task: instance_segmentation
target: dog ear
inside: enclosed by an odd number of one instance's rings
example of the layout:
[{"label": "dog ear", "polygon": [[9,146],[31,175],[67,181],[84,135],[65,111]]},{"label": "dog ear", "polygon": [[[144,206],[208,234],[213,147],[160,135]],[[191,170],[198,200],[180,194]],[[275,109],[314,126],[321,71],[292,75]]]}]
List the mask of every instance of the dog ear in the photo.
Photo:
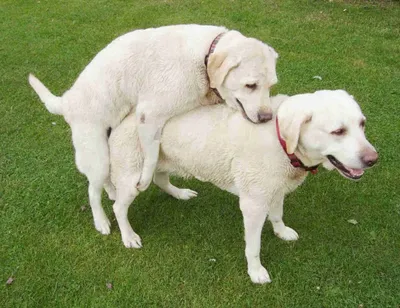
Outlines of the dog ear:
[{"label": "dog ear", "polygon": [[303,110],[299,110],[298,108],[279,108],[278,112],[279,126],[281,136],[286,142],[286,150],[288,154],[293,154],[297,147],[300,135],[301,128],[304,123],[311,121],[312,117],[311,113],[308,113]]},{"label": "dog ear", "polygon": [[224,52],[219,52],[213,53],[209,56],[207,67],[207,73],[209,77],[210,81],[210,88],[216,88],[221,86],[225,78],[231,69],[238,66],[240,62],[240,60],[234,57],[228,55]]}]

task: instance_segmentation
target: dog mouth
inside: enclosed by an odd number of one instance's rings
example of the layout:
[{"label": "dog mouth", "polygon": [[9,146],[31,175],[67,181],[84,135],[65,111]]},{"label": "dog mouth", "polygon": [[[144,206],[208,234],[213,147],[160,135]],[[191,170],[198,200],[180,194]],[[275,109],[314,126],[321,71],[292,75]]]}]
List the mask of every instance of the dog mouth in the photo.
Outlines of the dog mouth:
[{"label": "dog mouth", "polygon": [[341,174],[347,178],[354,180],[357,180],[361,178],[364,173],[364,170],[362,169],[355,169],[349,168],[345,166],[338,160],[333,156],[332,155],[328,155],[327,157],[329,160]]},{"label": "dog mouth", "polygon": [[236,97],[236,102],[237,102],[241,110],[243,117],[249,121],[254,124],[257,124],[257,122],[255,122],[249,118],[246,112],[245,111],[243,106],[241,102]]}]

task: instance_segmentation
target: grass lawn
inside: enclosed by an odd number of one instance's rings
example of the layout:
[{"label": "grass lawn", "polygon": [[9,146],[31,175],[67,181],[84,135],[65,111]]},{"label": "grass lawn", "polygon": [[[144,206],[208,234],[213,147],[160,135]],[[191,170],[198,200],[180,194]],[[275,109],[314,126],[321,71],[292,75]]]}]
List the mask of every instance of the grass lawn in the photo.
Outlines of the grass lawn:
[{"label": "grass lawn", "polygon": [[[301,1],[296,0],[156,1],[97,1],[0,0],[0,117],[0,307],[258,307],[400,307],[400,170],[399,165],[400,99],[400,3],[381,1]],[[278,73],[280,81],[273,92],[294,94],[324,89],[344,88],[355,96],[367,117],[367,136],[380,152],[380,163],[358,182],[347,181],[337,173],[324,171],[309,177],[304,185],[286,199],[285,222],[301,234],[298,243],[287,243],[275,237],[269,224],[264,227],[261,255],[273,283],[261,286],[252,284],[246,272],[242,220],[237,198],[208,184],[174,179],[174,183],[199,191],[199,197],[186,202],[173,199],[153,186],[138,198],[129,215],[135,229],[142,237],[144,246],[141,250],[126,249],[122,244],[110,201],[103,202],[112,220],[112,234],[104,237],[95,231],[88,205],[86,180],[75,168],[69,128],[62,118],[48,113],[27,83],[27,74],[32,71],[58,96],[69,88],[78,75],[95,54],[113,39],[130,30],[178,23],[196,23],[224,25],[269,43],[279,52]],[[355,219],[359,224],[349,224],[348,219]],[[15,278],[11,284],[5,284],[9,277]]]}]

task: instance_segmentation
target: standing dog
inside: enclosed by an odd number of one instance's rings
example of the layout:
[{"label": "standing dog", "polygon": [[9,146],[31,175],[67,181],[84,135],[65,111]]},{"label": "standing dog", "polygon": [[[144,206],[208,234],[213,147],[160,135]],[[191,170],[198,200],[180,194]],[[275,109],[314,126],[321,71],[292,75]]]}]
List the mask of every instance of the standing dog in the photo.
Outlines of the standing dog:
[{"label": "standing dog", "polygon": [[[176,115],[187,112],[204,103],[210,103],[210,96],[214,96],[211,103],[223,98],[231,108],[241,111],[247,120],[256,123],[266,122],[272,118],[269,102],[269,88],[277,82],[276,67],[277,53],[270,47],[255,39],[246,37],[236,31],[229,31],[223,27],[192,25],[179,25],[150,29],[133,31],[118,38],[101,51],[96,56],[82,72],[71,89],[65,92],[62,97],[56,97],[33,75],[29,75],[29,82],[51,113],[62,115],[71,128],[77,167],[89,180],[89,198],[96,229],[103,234],[110,234],[110,223],[101,206],[101,194],[103,185],[111,199],[115,198],[115,191],[109,179],[109,151],[106,132],[117,127],[130,111],[135,110],[136,119],[130,118],[138,123],[138,134],[145,159],[140,177],[137,184],[139,191],[145,190],[150,183],[158,160],[161,131],[166,121]],[[217,95],[210,90],[210,86]]]},{"label": "standing dog", "polygon": [[[314,171],[318,165],[322,164],[329,169],[336,168],[345,178],[358,179],[364,174],[364,169],[373,166],[377,160],[378,156],[374,148],[367,140],[364,134],[365,118],[355,100],[344,91],[318,91],[312,94],[303,94],[290,97],[279,96],[272,99],[272,105],[277,109],[275,121],[256,126],[243,119],[239,114],[224,106],[204,106],[170,120],[165,126],[161,140],[161,153],[154,179],[154,183],[169,194],[178,199],[187,199],[197,196],[196,192],[186,189],[180,189],[169,183],[169,172],[185,177],[193,176],[203,181],[207,181],[240,197],[240,208],[243,214],[246,246],[245,250],[250,278],[255,283],[265,283],[270,282],[269,274],[260,261],[261,232],[267,216],[272,224],[275,234],[284,241],[297,240],[298,236],[295,230],[285,225],[282,219],[284,196],[298,187],[305,179],[308,170]],[[135,185],[139,179],[143,160],[143,153],[140,148],[138,128],[134,120],[135,115],[131,113],[110,135],[111,178],[116,188],[117,198],[113,207],[122,235],[122,241],[126,247],[141,248],[141,239],[133,230],[127,218],[128,208],[139,193]]]}]

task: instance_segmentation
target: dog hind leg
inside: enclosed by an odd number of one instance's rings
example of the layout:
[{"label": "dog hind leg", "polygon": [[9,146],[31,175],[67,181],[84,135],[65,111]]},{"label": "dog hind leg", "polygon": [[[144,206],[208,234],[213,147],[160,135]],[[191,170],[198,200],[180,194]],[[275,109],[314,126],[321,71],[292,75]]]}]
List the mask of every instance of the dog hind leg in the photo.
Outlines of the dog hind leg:
[{"label": "dog hind leg", "polygon": [[129,222],[128,217],[128,213],[129,207],[137,196],[140,194],[136,187],[135,187],[140,175],[139,173],[135,175],[130,174],[123,177],[120,177],[116,186],[117,192],[117,197],[113,207],[114,212],[121,232],[122,240],[126,248],[141,248],[142,246],[141,239],[139,235],[134,232]]},{"label": "dog hind leg", "polygon": [[93,216],[95,227],[100,233],[106,235],[110,233],[110,222],[105,213],[101,204],[101,195],[104,185],[109,177],[109,149],[107,139],[106,130],[101,127],[97,127],[89,124],[83,124],[79,125],[71,126],[73,143],[75,148],[75,159],[78,170],[86,176],[89,182],[89,186],[88,191],[90,204]]}]

